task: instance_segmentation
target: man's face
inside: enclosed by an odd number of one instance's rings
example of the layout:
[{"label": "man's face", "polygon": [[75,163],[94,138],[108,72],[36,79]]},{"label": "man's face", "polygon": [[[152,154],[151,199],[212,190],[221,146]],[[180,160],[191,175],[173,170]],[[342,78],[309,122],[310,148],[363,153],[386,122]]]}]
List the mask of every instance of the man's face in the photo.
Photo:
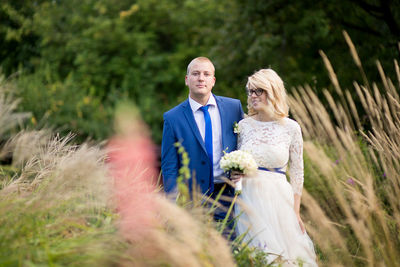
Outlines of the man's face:
[{"label": "man's face", "polygon": [[196,61],[191,65],[189,72],[185,77],[185,84],[189,87],[189,91],[190,95],[193,99],[200,99],[209,96],[214,85],[216,80],[214,76],[214,69],[213,65],[209,62],[205,61]]}]

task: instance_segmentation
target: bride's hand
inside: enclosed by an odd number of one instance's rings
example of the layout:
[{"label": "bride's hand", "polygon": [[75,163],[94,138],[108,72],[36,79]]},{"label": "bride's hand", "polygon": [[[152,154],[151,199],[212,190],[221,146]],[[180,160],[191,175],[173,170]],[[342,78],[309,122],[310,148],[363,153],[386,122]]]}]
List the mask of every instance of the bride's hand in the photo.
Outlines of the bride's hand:
[{"label": "bride's hand", "polygon": [[296,215],[299,225],[301,229],[302,233],[305,233],[305,227],[303,222],[300,216],[300,214],[296,213]]},{"label": "bride's hand", "polygon": [[244,175],[244,174],[238,171],[231,171],[230,177],[231,181],[235,183],[235,184],[240,181],[240,180]]},{"label": "bride's hand", "polygon": [[301,229],[302,233],[305,233],[305,227],[300,215],[300,207],[301,195],[297,194],[294,194],[294,209],[299,225]]}]

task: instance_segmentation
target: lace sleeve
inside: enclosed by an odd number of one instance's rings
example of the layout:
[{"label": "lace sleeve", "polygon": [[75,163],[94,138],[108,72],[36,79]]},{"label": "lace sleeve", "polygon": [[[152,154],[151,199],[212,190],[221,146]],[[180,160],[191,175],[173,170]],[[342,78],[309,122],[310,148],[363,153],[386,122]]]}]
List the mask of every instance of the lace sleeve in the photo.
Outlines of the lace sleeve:
[{"label": "lace sleeve", "polygon": [[289,149],[289,168],[290,182],[292,186],[293,190],[295,194],[301,195],[303,186],[304,178],[304,174],[303,151],[303,140],[300,126],[296,122],[291,130],[292,140]]},{"label": "lace sleeve", "polygon": [[237,149],[241,149],[240,148],[242,144],[243,138],[243,131],[242,122],[241,120],[238,124],[237,129],[238,127],[237,140]]}]

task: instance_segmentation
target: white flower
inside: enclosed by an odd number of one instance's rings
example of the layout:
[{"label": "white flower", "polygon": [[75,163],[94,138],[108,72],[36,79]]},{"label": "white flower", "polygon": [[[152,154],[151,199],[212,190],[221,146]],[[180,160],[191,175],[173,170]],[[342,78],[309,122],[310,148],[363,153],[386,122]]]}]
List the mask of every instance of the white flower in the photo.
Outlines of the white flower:
[{"label": "white flower", "polygon": [[251,154],[247,152],[241,150],[237,150],[229,153],[227,153],[221,158],[220,163],[221,168],[226,172],[232,170],[237,170],[241,171],[245,174],[250,174],[256,171],[258,167],[256,162]]},{"label": "white flower", "polygon": [[[225,153],[225,155],[221,158],[220,163],[221,168],[226,172],[233,170],[240,171],[246,174],[250,174],[256,171],[258,167],[256,162],[250,153],[241,150],[237,150],[229,153]],[[235,194],[240,194],[242,189],[242,180],[240,179],[235,185]]]},{"label": "white flower", "polygon": [[240,133],[240,129],[238,123],[236,122],[234,122],[233,126],[233,130],[235,134],[239,134]]}]

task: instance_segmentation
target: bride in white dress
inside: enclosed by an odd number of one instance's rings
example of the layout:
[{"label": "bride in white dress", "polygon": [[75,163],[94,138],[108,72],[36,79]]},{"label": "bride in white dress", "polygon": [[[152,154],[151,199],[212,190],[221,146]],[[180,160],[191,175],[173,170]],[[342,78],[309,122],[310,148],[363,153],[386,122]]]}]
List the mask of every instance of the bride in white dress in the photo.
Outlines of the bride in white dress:
[{"label": "bride in white dress", "polygon": [[[269,254],[268,261],[281,261],[283,266],[317,266],[313,243],[305,231],[300,215],[300,202],[303,183],[303,142],[300,127],[297,122],[288,118],[288,109],[285,89],[281,79],[272,69],[262,69],[248,78],[247,87],[249,116],[239,122],[238,149],[251,153],[260,168],[255,175],[242,177],[243,185],[240,204],[236,204],[235,213],[239,216],[237,224],[237,235],[245,235],[245,240],[251,246],[260,248]],[[285,174],[287,170],[290,174],[290,185]],[[236,178],[241,175],[235,173]]]}]

